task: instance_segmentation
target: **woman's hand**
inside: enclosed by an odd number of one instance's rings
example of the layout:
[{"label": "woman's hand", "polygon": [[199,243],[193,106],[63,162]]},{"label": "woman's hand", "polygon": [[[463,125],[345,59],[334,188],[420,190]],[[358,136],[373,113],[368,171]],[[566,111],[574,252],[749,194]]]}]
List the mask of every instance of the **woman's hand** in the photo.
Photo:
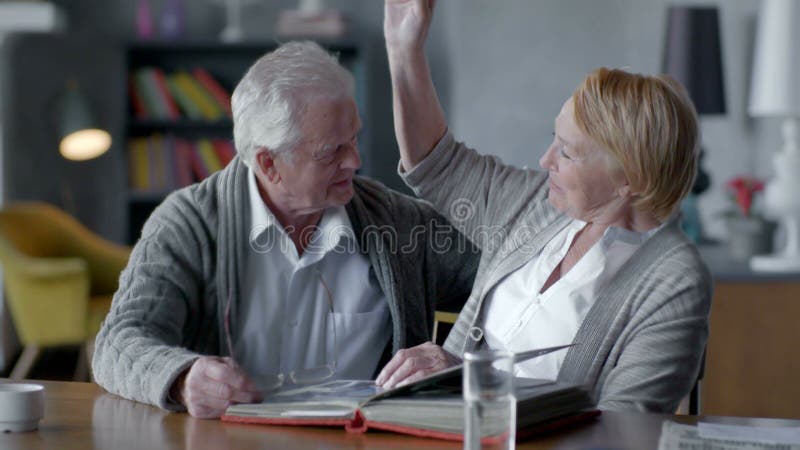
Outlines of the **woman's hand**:
[{"label": "woman's hand", "polygon": [[441,347],[429,341],[415,347],[398,351],[376,378],[376,384],[386,388],[390,388],[411,383],[429,375],[460,363],[460,359],[446,351]]},{"label": "woman's hand", "polygon": [[433,14],[435,0],[385,0],[384,32],[388,51],[396,50],[400,51],[421,50],[425,43]]},{"label": "woman's hand", "polygon": [[177,379],[172,388],[173,397],[187,408],[190,415],[199,418],[219,418],[229,406],[236,403],[249,403],[261,401],[262,395],[246,374],[234,364],[231,358],[211,357],[206,356],[197,359],[187,371]]}]

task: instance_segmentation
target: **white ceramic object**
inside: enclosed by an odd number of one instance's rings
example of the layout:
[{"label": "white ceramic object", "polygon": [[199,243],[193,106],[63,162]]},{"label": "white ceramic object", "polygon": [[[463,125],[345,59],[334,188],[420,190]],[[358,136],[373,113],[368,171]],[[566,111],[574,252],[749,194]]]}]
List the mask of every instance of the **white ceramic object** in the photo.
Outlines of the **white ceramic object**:
[{"label": "white ceramic object", "polygon": [[44,416],[44,389],[43,385],[5,382],[0,382],[0,432],[20,432],[36,430],[39,422]]}]

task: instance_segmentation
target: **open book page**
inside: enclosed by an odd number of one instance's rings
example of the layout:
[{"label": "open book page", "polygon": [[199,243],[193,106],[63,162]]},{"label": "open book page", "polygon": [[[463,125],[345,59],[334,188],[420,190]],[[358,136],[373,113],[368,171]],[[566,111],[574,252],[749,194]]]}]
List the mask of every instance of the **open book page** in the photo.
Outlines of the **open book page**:
[{"label": "open book page", "polygon": [[333,380],[319,384],[304,386],[291,386],[268,394],[261,403],[232,405],[225,414],[267,417],[342,417],[352,413],[362,405],[388,397],[412,395],[423,390],[427,395],[454,394],[460,398],[461,380],[461,367],[459,366],[436,374],[406,386],[387,389],[377,386],[373,380]]},{"label": "open book page", "polygon": [[[315,385],[284,388],[266,396],[262,403],[235,405],[228,408],[226,415],[248,417],[314,419],[354,417],[356,410],[361,409],[378,421],[378,415],[387,420],[402,420],[404,424],[425,428],[432,423],[436,426],[442,426],[453,432],[459,432],[462,425],[462,406],[461,395],[463,366],[457,365],[404,386],[386,389],[376,386],[373,380],[334,380]],[[521,406],[517,410],[530,415],[530,421],[534,422],[552,417],[563,410],[565,414],[591,406],[586,393],[578,387],[550,381],[518,378],[514,380],[516,397]],[[524,359],[532,358],[564,348],[570,345],[533,350],[519,355]],[[455,424],[437,424],[434,418],[446,414],[458,418],[458,429],[453,429]],[[425,414],[421,410],[434,403],[439,406],[430,407],[431,414]],[[538,399],[534,407],[528,405],[528,399]],[[419,415],[416,408],[420,408]]]},{"label": "open book page", "polygon": [[378,386],[371,380],[332,380],[324,383],[304,386],[296,386],[271,393],[265,398],[264,403],[278,402],[282,403],[309,402],[316,402],[345,401],[357,405],[378,395],[385,390]]},{"label": "open book page", "polygon": [[[438,390],[461,393],[462,383],[463,364],[458,364],[430,375],[410,384],[386,390],[376,396],[373,400],[410,394],[420,391],[428,392],[434,390]],[[579,344],[568,344],[558,346],[535,349],[515,354],[515,362],[521,362],[525,361]],[[546,380],[536,380],[534,381],[523,381],[522,383],[527,385],[532,384],[540,384]],[[520,378],[514,382],[527,379]]]},{"label": "open book page", "polygon": [[[369,401],[360,408],[365,418],[370,421],[441,432],[463,434],[463,402],[461,393],[438,388],[435,383],[433,390],[421,390],[397,396],[386,397],[386,392],[378,398]],[[517,408],[518,414],[517,423],[519,427],[524,427],[592,407],[592,403],[586,391],[574,385],[547,380],[524,378],[515,378],[515,394],[518,404]],[[498,426],[502,424],[498,417]]]},{"label": "open book page", "polygon": [[460,432],[463,428],[464,419],[463,410],[463,402],[460,395],[445,394],[440,397],[435,397],[430,398],[415,396],[407,398],[386,398],[374,403],[365,404],[361,409],[365,419],[372,422],[386,423],[418,429],[424,429],[443,432]]},{"label": "open book page", "polygon": [[226,414],[244,416],[285,418],[343,418],[352,417],[355,411],[364,402],[374,397],[384,390],[370,380],[332,380],[325,383],[299,387],[294,386],[276,391],[266,396],[262,403],[234,405],[228,408]]}]

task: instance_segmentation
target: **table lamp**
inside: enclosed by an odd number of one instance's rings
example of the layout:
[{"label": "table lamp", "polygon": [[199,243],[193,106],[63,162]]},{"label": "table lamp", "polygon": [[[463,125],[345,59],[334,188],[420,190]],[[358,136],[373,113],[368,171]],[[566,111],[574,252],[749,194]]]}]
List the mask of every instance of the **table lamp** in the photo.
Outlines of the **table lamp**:
[{"label": "table lamp", "polygon": [[764,203],[768,214],[778,219],[785,233],[785,246],[775,254],[753,256],[750,261],[751,268],[756,271],[787,272],[800,270],[800,243],[799,239],[800,215],[800,149],[798,141],[800,110],[800,14],[800,0],[764,0],[761,4],[758,22],[749,106],[749,114],[755,117],[778,118],[782,120],[783,149],[773,155],[774,176],[765,187]]},{"label": "table lamp", "polygon": [[74,80],[70,80],[65,90],[58,100],[57,112],[58,116],[59,150],[62,156],[67,159],[77,161],[82,161],[95,158],[103,154],[110,148],[112,140],[110,133],[99,127],[85,96]]},{"label": "table lamp", "polygon": [[[718,10],[714,7],[672,6],[667,10],[667,23],[662,66],[662,70],[680,82],[687,90],[699,116],[726,114],[725,93],[722,72]],[[702,226],[696,206],[697,196],[709,188],[711,180],[701,165],[704,152],[701,148],[700,155],[701,161],[698,165],[698,171],[691,192],[681,205],[683,216],[683,229],[696,243],[703,240]]]}]

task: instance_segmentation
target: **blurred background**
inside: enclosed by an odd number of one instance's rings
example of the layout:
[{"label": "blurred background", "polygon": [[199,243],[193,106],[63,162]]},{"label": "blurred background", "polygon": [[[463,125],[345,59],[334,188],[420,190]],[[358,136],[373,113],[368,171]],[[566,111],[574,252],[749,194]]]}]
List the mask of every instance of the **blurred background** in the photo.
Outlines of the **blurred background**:
[{"label": "blurred background", "polygon": [[[704,394],[720,414],[800,415],[796,401],[800,359],[777,356],[784,344],[799,339],[794,322],[800,265],[796,256],[787,275],[759,275],[747,270],[746,260],[758,250],[751,235],[738,242],[733,237],[730,218],[760,215],[764,207],[757,193],[775,173],[772,159],[785,145],[780,131],[786,117],[800,117],[800,40],[794,30],[800,14],[797,0],[729,0],[713,2],[666,0],[439,0],[427,48],[434,80],[454,136],[474,148],[519,166],[535,167],[552,139],[553,121],[563,103],[587,73],[602,65],[650,74],[668,70],[690,85],[701,119],[704,176],[683,213],[696,227],[686,231],[701,243],[737,242],[729,251],[703,252],[717,280],[707,374],[720,389]],[[280,43],[295,39],[313,39],[339,54],[344,65],[354,73],[364,130],[359,140],[364,174],[404,191],[396,172],[398,153],[393,130],[390,82],[382,31],[384,6],[382,0],[0,0],[0,203],[3,207],[22,201],[43,201],[67,213],[94,235],[123,250],[136,241],[142,222],[170,191],[200,179],[224,166],[231,155],[231,122],[225,101],[251,62]],[[0,307],[0,373],[7,374],[21,353],[9,315]],[[766,5],[774,5],[790,31],[774,39],[758,37],[756,24]],[[64,137],[90,125],[101,132],[93,152],[83,140],[77,156],[70,153]],[[74,353],[30,376],[48,376],[66,366],[56,377],[71,377]],[[755,76],[756,60],[765,54],[769,73],[789,73],[778,81]],[[783,180],[799,171],[796,148],[793,166],[787,165]],[[791,103],[761,104],[758,99],[776,97]],[[800,198],[790,183],[784,192],[796,203]],[[764,86],[789,86],[763,96]],[[732,309],[719,308],[721,296],[726,296]],[[763,391],[779,384],[783,387],[771,396]],[[713,93],[710,103],[700,99],[703,93]],[[764,309],[764,295],[776,298]],[[738,196],[740,191],[749,191],[750,201]],[[753,394],[736,404],[744,390]]]}]

